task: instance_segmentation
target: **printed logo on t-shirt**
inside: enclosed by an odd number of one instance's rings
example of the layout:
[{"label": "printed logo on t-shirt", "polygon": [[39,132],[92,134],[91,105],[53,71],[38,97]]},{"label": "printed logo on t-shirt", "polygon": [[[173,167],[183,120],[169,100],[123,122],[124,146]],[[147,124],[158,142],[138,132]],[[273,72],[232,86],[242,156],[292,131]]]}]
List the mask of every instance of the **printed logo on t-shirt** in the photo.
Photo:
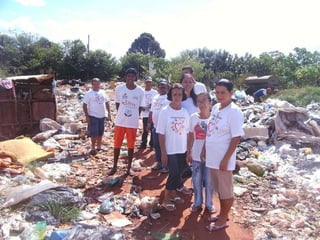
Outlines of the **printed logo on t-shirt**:
[{"label": "printed logo on t-shirt", "polygon": [[209,121],[207,129],[207,136],[209,137],[213,135],[218,129],[218,125],[220,120],[221,120],[221,116],[220,118],[219,114],[220,113],[216,114],[213,113]]},{"label": "printed logo on t-shirt", "polygon": [[206,135],[207,127],[207,125],[205,121],[201,121],[201,122],[196,124],[194,128],[194,133],[196,141],[197,140],[201,140],[205,139]]},{"label": "printed logo on t-shirt", "polygon": [[104,97],[103,96],[98,94],[99,93],[95,93],[95,99],[94,99],[96,103],[101,104],[105,103],[104,102]]},{"label": "printed logo on t-shirt", "polygon": [[185,118],[177,117],[172,117],[171,128],[174,132],[180,135],[184,132],[185,126]]}]

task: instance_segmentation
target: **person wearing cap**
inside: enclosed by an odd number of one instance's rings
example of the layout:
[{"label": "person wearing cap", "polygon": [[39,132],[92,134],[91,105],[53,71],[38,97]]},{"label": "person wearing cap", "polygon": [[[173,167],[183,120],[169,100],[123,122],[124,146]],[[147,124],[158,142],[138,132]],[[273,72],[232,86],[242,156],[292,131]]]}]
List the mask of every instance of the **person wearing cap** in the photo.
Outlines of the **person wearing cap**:
[{"label": "person wearing cap", "polygon": [[257,102],[262,102],[263,95],[264,96],[265,96],[271,93],[272,91],[272,89],[270,88],[264,89],[266,88],[262,88],[258,90],[253,93],[254,101]]},{"label": "person wearing cap", "polygon": [[[153,130],[152,129],[152,125],[149,129],[147,128],[150,109],[152,100],[154,96],[158,94],[156,90],[152,88],[152,78],[149,76],[145,78],[145,85],[143,102],[142,117],[143,126],[143,130],[141,138],[141,144],[139,148],[140,149],[145,149],[147,146],[148,137],[149,131]],[[150,135],[149,145],[152,149],[153,147],[153,138],[151,133]]]},{"label": "person wearing cap", "polygon": [[87,133],[91,140],[91,149],[89,153],[92,155],[94,155],[101,150],[101,146],[102,138],[104,131],[104,127],[105,119],[110,120],[111,118],[109,102],[109,99],[103,90],[100,89],[100,83],[101,83],[99,78],[93,78],[91,81],[92,89],[85,93],[83,100],[83,109],[88,127]]},{"label": "person wearing cap", "polygon": [[125,84],[117,86],[115,90],[115,100],[117,112],[115,120],[114,137],[114,158],[113,167],[107,175],[112,175],[116,173],[117,169],[117,165],[120,153],[120,151],[125,135],[127,139],[128,155],[128,165],[126,174],[129,176],[133,157],[136,136],[136,132],[139,126],[139,116],[142,109],[142,103],[144,92],[142,88],[134,83],[137,79],[137,72],[135,68],[130,68],[125,71]]},{"label": "person wearing cap", "polygon": [[187,65],[182,68],[182,73],[185,74],[191,74],[193,76],[194,82],[194,91],[197,96],[198,94],[203,92],[207,92],[207,88],[206,87],[203,83],[199,82],[198,82],[195,80],[194,71],[192,67],[193,66]]},{"label": "person wearing cap", "polygon": [[156,131],[158,124],[158,117],[161,110],[162,109],[170,103],[170,102],[167,97],[167,94],[169,90],[169,85],[167,80],[165,79],[160,79],[158,82],[158,90],[159,94],[155,96],[152,100],[151,107],[149,114],[148,123],[148,129],[151,129],[152,124],[153,125],[153,129],[151,131],[153,138],[153,145],[155,152],[156,162],[157,162],[155,166],[151,168],[154,171],[160,170],[163,174],[168,172],[168,170],[167,166],[162,163],[161,158],[161,150],[159,142],[159,137],[157,132]]}]

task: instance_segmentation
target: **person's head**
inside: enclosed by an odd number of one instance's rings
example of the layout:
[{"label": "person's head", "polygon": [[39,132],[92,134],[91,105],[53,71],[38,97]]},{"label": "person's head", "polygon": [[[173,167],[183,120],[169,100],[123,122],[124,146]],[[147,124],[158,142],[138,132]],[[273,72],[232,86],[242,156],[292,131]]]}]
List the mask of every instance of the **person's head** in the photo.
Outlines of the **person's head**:
[{"label": "person's head", "polygon": [[168,81],[165,79],[160,79],[158,82],[158,91],[160,95],[164,95],[168,93],[169,87]]},{"label": "person's head", "polygon": [[215,86],[215,92],[218,103],[219,102],[223,105],[229,104],[232,100],[233,90],[233,85],[231,81],[227,79],[222,79],[218,81]]},{"label": "person's head", "polygon": [[192,90],[194,86],[195,81],[194,80],[193,76],[189,73],[185,73],[187,74],[182,74],[181,79],[180,77],[180,82],[182,85],[184,89],[187,94],[191,94],[190,93]]},{"label": "person's head", "polygon": [[138,80],[137,79],[137,70],[134,68],[128,68],[125,72],[125,81],[127,85],[134,85],[134,81]]},{"label": "person's head", "polygon": [[180,83],[174,83],[170,89],[167,95],[167,99],[172,102],[175,103],[180,103],[187,98],[186,97],[183,87]]},{"label": "person's head", "polygon": [[210,94],[206,92],[204,92],[197,95],[197,105],[200,110],[200,112],[210,112],[211,105],[212,101]]},{"label": "person's head", "polygon": [[95,91],[99,91],[100,87],[100,84],[101,82],[99,78],[92,78],[91,81],[92,89]]},{"label": "person's head", "polygon": [[146,90],[150,90],[152,87],[152,77],[149,76],[144,79],[145,81],[145,88]]},{"label": "person's head", "polygon": [[193,75],[194,72],[192,66],[188,65],[187,65],[182,68],[182,72],[183,74],[187,74],[188,73]]},{"label": "person's head", "polygon": [[273,93],[272,92],[272,87],[271,89],[270,87],[266,89],[266,93],[269,94]]}]

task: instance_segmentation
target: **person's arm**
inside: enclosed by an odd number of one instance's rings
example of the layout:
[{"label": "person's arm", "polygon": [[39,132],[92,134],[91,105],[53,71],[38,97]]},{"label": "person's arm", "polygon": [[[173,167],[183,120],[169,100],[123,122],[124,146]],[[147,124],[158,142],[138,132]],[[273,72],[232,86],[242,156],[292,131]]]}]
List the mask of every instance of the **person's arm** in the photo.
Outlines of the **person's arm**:
[{"label": "person's arm", "polygon": [[161,160],[164,166],[167,166],[168,158],[167,159],[167,154],[165,144],[165,135],[159,133],[158,135],[159,137],[159,143],[161,151]]},{"label": "person's arm", "polygon": [[231,157],[233,153],[236,149],[236,148],[240,141],[241,137],[242,136],[236,136],[231,139],[229,146],[221,162],[220,163],[220,170],[225,171],[227,170],[228,164]]},{"label": "person's arm", "polygon": [[86,121],[89,125],[90,121],[90,117],[89,119],[87,104],[85,103],[83,103],[83,109],[85,116]]},{"label": "person's arm", "polygon": [[108,119],[110,122],[111,118],[111,114],[109,101],[108,100],[105,104],[108,115],[107,121]]},{"label": "person's arm", "polygon": [[192,148],[194,141],[194,136],[193,132],[189,132],[188,134],[187,141],[187,162],[190,163],[191,163],[192,159]]},{"label": "person's arm", "polygon": [[150,111],[149,113],[147,125],[147,130],[150,131],[151,129],[151,128],[153,121],[152,116],[152,112]]}]

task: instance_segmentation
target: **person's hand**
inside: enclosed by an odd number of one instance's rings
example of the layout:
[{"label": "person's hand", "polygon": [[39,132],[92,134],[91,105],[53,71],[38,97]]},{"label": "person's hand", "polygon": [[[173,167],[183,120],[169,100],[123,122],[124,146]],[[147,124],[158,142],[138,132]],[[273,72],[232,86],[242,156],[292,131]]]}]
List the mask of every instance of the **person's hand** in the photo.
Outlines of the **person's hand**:
[{"label": "person's hand", "polygon": [[108,115],[106,119],[107,121],[111,121],[112,120],[111,115]]},{"label": "person's hand", "polygon": [[86,116],[86,120],[87,124],[90,124],[90,117],[88,116]]},{"label": "person's hand", "polygon": [[201,162],[204,162],[206,157],[205,151],[203,148],[200,154],[200,158]]},{"label": "person's hand", "polygon": [[220,163],[219,169],[222,171],[227,171],[228,163],[228,161],[224,159],[223,159]]},{"label": "person's hand", "polygon": [[151,131],[152,129],[151,128],[152,124],[151,123],[147,123],[146,129],[148,130],[146,131]]},{"label": "person's hand", "polygon": [[167,154],[163,153],[161,155],[161,160],[163,165],[166,166],[167,166],[168,160]]},{"label": "person's hand", "polygon": [[188,164],[189,162],[189,165],[192,161],[192,157],[191,150],[187,151],[187,157],[186,158]]}]

